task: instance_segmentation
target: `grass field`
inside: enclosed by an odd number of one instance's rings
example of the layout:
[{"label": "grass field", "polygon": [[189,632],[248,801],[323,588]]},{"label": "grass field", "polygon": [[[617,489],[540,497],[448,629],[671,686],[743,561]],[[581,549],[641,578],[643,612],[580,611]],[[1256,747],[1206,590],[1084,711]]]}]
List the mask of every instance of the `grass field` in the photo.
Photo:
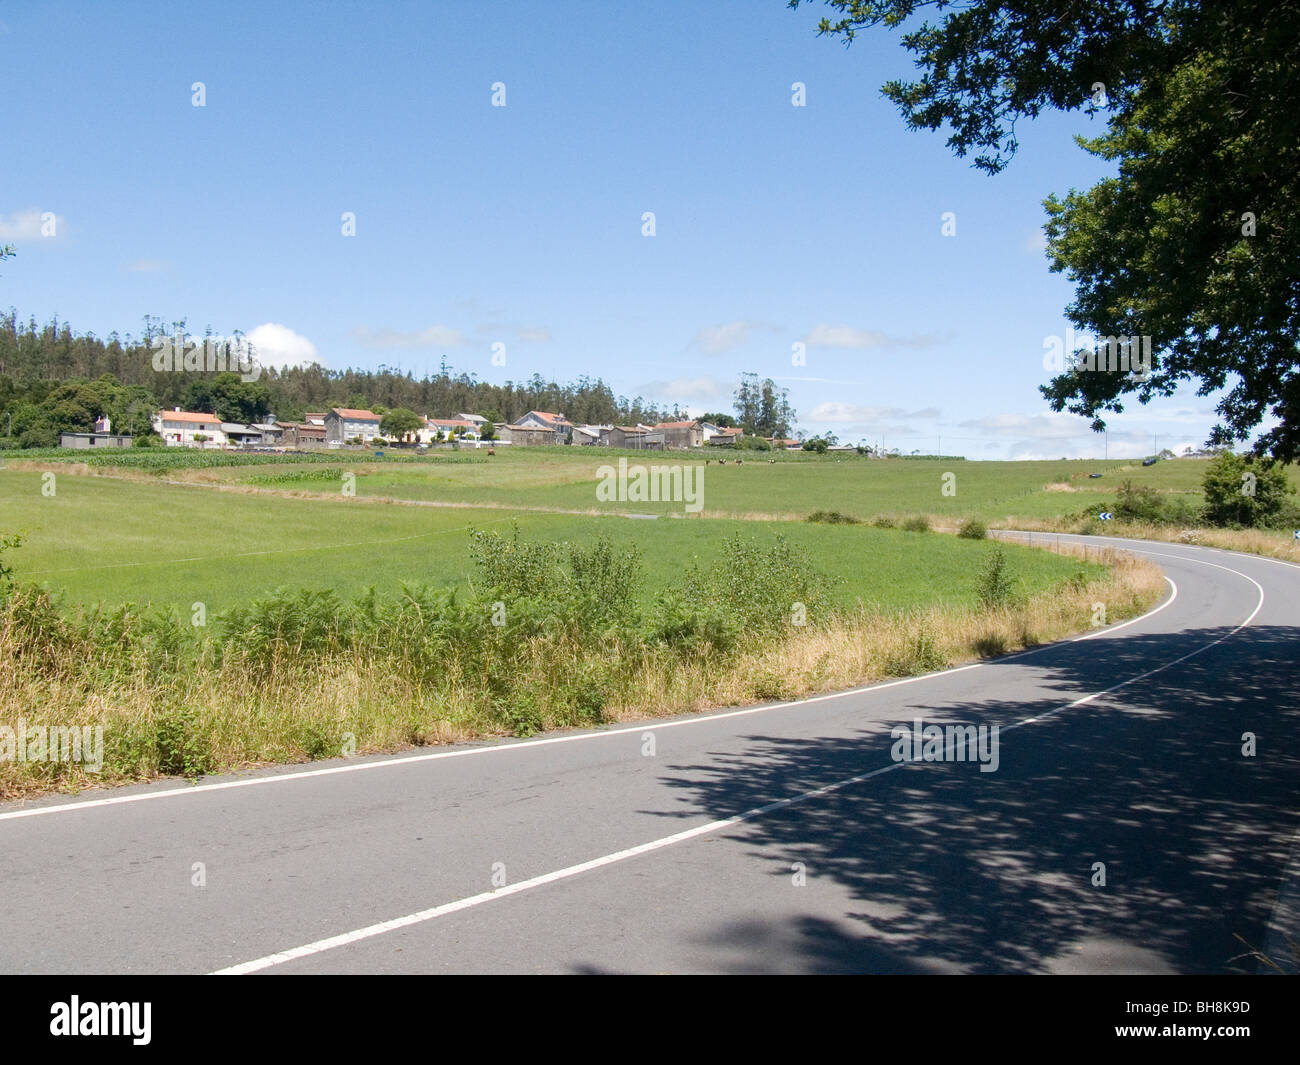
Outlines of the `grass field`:
[{"label": "grass field", "polygon": [[[815,510],[833,510],[856,518],[923,513],[950,524],[971,515],[993,524],[1049,525],[1063,516],[1105,509],[1123,479],[1198,501],[1207,460],[1168,460],[1149,467],[1122,461],[974,462],[940,459],[875,461],[856,456],[751,453],[702,466],[702,513],[685,515],[683,502],[600,502],[595,495],[599,468],[625,458],[633,465],[701,463],[695,455],[558,448],[501,448],[494,457],[481,450],[416,453],[331,452],[307,457],[162,450],[10,456],[0,471],[0,532],[22,532],[27,543],[12,556],[17,575],[65,592],[73,603],[149,602],[186,608],[197,600],[218,611],[282,586],[328,587],[346,596],[370,587],[389,592],[404,582],[458,585],[469,578],[468,532],[472,529],[507,529],[516,522],[525,536],[582,543],[599,532],[616,543],[637,545],[647,568],[642,600],[677,582],[692,561],[708,566],[724,537],[742,528],[766,543],[779,533],[813,557],[819,569],[839,580],[835,597],[844,606],[860,601],[890,609],[917,603],[969,602],[982,543],[856,526],[811,525],[802,520]],[[1027,590],[1043,588],[1062,573],[1063,561],[1024,551],[1015,564]],[[41,470],[57,471],[56,494],[41,495]],[[353,478],[355,498],[343,495],[344,477]],[[656,521],[628,520],[626,514],[659,515]]]},{"label": "grass field", "polygon": [[[855,456],[811,456],[781,453],[771,462],[759,452],[737,466],[733,455],[725,466],[714,461],[704,468],[704,513],[713,516],[804,516],[816,510],[837,510],[863,519],[878,514],[924,513],[949,517],[978,516],[987,521],[1054,517],[1107,503],[1124,480],[1199,500],[1207,459],[1165,461],[1150,467],[1126,461],[971,462],[937,459],[875,461]],[[364,462],[347,468],[356,474],[357,495],[428,501],[664,513],[683,510],[680,503],[600,503],[596,498],[597,470],[622,458],[645,465],[700,462],[691,456],[546,448],[505,451],[489,458],[485,452],[441,453],[415,463]],[[322,469],[284,467],[272,471],[227,469],[209,477],[289,490],[330,491]],[[1291,482],[1300,488],[1300,467],[1289,468]]]},{"label": "grass field", "polygon": [[[402,582],[442,585],[464,583],[470,575],[469,530],[518,528],[527,539],[584,542],[599,534],[618,544],[638,547],[648,576],[640,594],[645,601],[662,588],[679,584],[692,560],[708,567],[726,536],[741,530],[768,544],[779,534],[810,556],[818,569],[839,580],[834,597],[844,607],[858,602],[884,609],[973,602],[975,578],[990,542],[861,526],[665,517],[656,520],[478,508],[387,505],[366,501],[397,474],[388,469],[358,478],[358,497],[296,498],[265,492],[224,491],[145,480],[63,474],[57,477],[54,497],[42,496],[39,472],[0,469],[1,530],[23,533],[26,542],[10,559],[17,577],[64,591],[72,602],[169,604],[187,612],[195,601],[219,612],[283,585],[333,589],[346,598],[372,586],[383,592],[396,591]],[[1039,551],[1014,548],[1014,570],[1028,592],[1038,591],[1077,569],[1077,564]],[[507,481],[530,473],[524,462],[467,468]],[[497,483],[504,500],[510,489]],[[543,490],[532,484],[530,498]]]},{"label": "grass field", "polygon": [[[1165,588],[1154,566],[1094,549],[1087,558],[930,532],[805,521],[814,509],[855,515],[928,513],[946,521],[974,514],[1041,522],[1103,499],[1085,463],[1004,464],[785,456],[704,467],[703,513],[684,515],[682,504],[601,503],[595,494],[597,467],[620,455],[506,449],[389,458],[331,453],[309,459],[166,453],[6,458],[0,469],[0,536],[24,537],[2,560],[19,583],[9,592],[0,581],[0,722],[19,719],[104,729],[103,774],[61,761],[0,763],[0,796],[26,795],[176,774],[197,775],[233,768],[599,723],[831,690],[1011,651],[1087,629],[1100,602],[1113,622],[1148,609]],[[523,548],[492,542],[489,558],[526,560],[537,545],[573,545],[586,553],[571,560],[563,550],[537,570],[549,584],[511,578],[487,588],[471,553],[472,531],[510,535],[516,526]],[[1193,490],[1200,474],[1177,469],[1161,490]],[[633,579],[618,578],[624,548],[640,554]],[[1000,553],[1006,563],[994,597],[987,577]],[[455,595],[401,592],[403,585],[458,589]],[[684,457],[632,455],[630,461],[671,465]],[[956,473],[956,497],[939,491],[946,472]],[[771,550],[780,537],[796,550],[794,560]],[[197,602],[211,621],[191,625]],[[1111,463],[1103,481],[1131,472]],[[833,581],[825,592],[809,569]],[[614,549],[600,564],[598,541]]]}]

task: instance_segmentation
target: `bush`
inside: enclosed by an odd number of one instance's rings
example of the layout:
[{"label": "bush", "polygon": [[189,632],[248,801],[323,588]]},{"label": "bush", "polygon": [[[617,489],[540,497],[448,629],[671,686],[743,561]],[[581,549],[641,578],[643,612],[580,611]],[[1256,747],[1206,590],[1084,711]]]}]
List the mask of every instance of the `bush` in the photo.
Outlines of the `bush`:
[{"label": "bush", "polygon": [[740,624],[716,603],[699,601],[688,595],[669,590],[660,594],[656,600],[644,630],[644,639],[651,645],[661,645],[685,655],[696,656],[712,651],[726,653],[734,649],[740,634]]},{"label": "bush", "polygon": [[930,523],[928,517],[924,515],[913,515],[905,519],[902,523],[901,527],[904,531],[925,533],[930,531]]},{"label": "bush", "polygon": [[200,776],[212,770],[212,760],[206,739],[199,731],[194,710],[189,708],[170,711],[160,716],[156,724],[155,743],[159,772],[169,775]]},{"label": "bush", "polygon": [[1204,518],[1211,525],[1234,527],[1265,527],[1279,523],[1290,508],[1290,497],[1296,490],[1288,483],[1284,467],[1275,461],[1225,452],[1212,461],[1207,468],[1203,482],[1205,501]]},{"label": "bush", "polygon": [[773,544],[765,549],[753,538],[737,532],[724,541],[722,558],[704,573],[695,565],[688,576],[687,595],[699,602],[717,602],[745,629],[771,636],[783,632],[790,625],[794,604],[802,603],[808,623],[827,606],[827,593],[830,582],[813,568],[804,555],[795,551],[783,537],[778,535]]},{"label": "bush", "polygon": [[1117,499],[1112,509],[1116,519],[1120,520],[1145,522],[1158,524],[1166,522],[1164,503],[1160,494],[1154,489],[1148,486],[1134,486],[1131,481],[1126,479],[1119,488]]},{"label": "bush", "polygon": [[769,441],[761,437],[741,435],[734,443],[734,448],[738,450],[749,450],[765,452],[773,450]]},{"label": "bush", "polygon": [[987,609],[993,609],[1009,602],[1013,596],[1013,585],[1007,569],[1007,558],[1002,546],[997,546],[989,555],[976,581],[976,591],[980,604]]},{"label": "bush", "polygon": [[897,522],[891,515],[875,515],[869,522],[870,526],[874,528],[879,528],[892,529],[897,527]]},{"label": "bush", "polygon": [[981,540],[987,538],[988,532],[987,527],[984,522],[972,517],[963,521],[958,531],[958,536],[962,538]]},{"label": "bush", "polygon": [[507,601],[517,598],[559,598],[562,590],[562,580],[559,570],[557,545],[548,542],[534,543],[520,540],[518,524],[513,524],[510,539],[496,532],[472,531],[471,535],[471,557],[483,573],[486,587]]},{"label": "bush", "polygon": [[819,438],[813,438],[806,441],[802,444],[802,450],[819,454],[826,454],[829,446],[826,440]]},{"label": "bush", "polygon": [[860,524],[859,519],[841,513],[837,511],[829,511],[819,510],[810,514],[807,520],[812,523],[843,524]]}]

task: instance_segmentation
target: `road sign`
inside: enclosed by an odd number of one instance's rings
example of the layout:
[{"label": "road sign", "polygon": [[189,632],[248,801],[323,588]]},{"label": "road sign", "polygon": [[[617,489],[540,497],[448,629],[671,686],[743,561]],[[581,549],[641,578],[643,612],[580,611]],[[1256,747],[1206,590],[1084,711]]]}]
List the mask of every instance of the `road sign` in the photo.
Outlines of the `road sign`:
[{"label": "road sign", "polygon": [[1292,537],[1296,540],[1300,540],[1300,530],[1295,530]]},{"label": "road sign", "polygon": [[1102,512],[1098,515],[1100,520],[1105,521],[1112,520],[1113,516],[1111,512]]}]

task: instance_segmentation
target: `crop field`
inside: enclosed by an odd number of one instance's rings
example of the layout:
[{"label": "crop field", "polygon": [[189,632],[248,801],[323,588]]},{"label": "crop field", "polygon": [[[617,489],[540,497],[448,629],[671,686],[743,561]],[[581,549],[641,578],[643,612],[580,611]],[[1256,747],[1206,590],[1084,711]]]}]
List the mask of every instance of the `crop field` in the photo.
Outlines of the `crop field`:
[{"label": "crop field", "polygon": [[[154,603],[188,612],[195,601],[212,611],[224,610],[281,587],[330,588],[346,599],[371,587],[393,593],[404,583],[438,586],[463,584],[471,578],[469,530],[509,531],[516,524],[525,540],[585,543],[600,535],[617,545],[636,545],[646,568],[641,601],[681,582],[692,562],[708,568],[727,537],[740,532],[768,545],[781,534],[836,583],[833,597],[843,606],[862,604],[888,610],[917,605],[972,603],[975,578],[990,542],[872,527],[702,518],[631,519],[618,513],[590,516],[522,510],[390,504],[372,501],[393,482],[463,503],[469,493],[462,479],[450,494],[440,486],[459,470],[491,478],[496,502],[573,500],[594,507],[591,482],[573,479],[583,471],[572,463],[546,462],[540,471],[523,462],[441,465],[435,460],[421,470],[387,469],[359,474],[355,499],[338,490],[339,474],[313,469],[291,474],[286,486],[330,494],[320,498],[113,477],[56,474],[54,497],[42,495],[39,471],[0,468],[1,530],[24,535],[24,545],[9,558],[17,577],[60,591],[73,603]],[[1031,549],[1009,548],[1025,592],[1041,591],[1078,570],[1080,563]],[[785,471],[754,468],[754,478]],[[240,469],[243,480],[263,476]],[[279,475],[267,480],[284,487]]]}]

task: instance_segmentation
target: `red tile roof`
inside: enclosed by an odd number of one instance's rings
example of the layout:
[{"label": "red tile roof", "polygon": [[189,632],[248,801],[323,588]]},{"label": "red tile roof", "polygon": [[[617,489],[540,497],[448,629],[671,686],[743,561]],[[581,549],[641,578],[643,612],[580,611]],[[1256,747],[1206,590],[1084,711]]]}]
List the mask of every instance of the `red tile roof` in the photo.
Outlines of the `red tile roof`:
[{"label": "red tile roof", "polygon": [[181,423],[219,423],[220,421],[215,414],[180,411],[160,411],[161,418],[164,422]]},{"label": "red tile roof", "polygon": [[345,408],[334,408],[331,412],[346,420],[367,420],[380,421],[380,416],[371,411]]},{"label": "red tile roof", "polygon": [[666,422],[661,422],[653,427],[657,429],[680,428],[694,428],[698,426],[698,422],[693,419],[688,421]]}]

